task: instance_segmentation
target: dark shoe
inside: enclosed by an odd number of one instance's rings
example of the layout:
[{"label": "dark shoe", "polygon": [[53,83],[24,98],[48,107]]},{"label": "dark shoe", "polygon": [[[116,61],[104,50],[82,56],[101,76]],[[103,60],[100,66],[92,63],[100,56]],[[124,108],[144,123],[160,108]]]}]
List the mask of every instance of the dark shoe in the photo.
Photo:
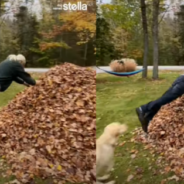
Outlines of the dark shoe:
[{"label": "dark shoe", "polygon": [[140,122],[141,122],[142,127],[143,131],[147,133],[148,129],[148,126],[149,122],[145,117],[143,112],[141,108],[139,107],[140,108],[136,108],[136,112]]}]

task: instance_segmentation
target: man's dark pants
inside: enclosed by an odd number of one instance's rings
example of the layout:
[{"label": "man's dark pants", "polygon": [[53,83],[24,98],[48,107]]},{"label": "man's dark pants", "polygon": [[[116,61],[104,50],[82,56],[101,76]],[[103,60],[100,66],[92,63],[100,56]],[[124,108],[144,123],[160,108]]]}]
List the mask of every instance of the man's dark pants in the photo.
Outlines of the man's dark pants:
[{"label": "man's dark pants", "polygon": [[144,105],[141,106],[143,113],[147,115],[146,116],[147,121],[151,121],[153,117],[154,117],[161,107],[162,106],[171,102],[179,97],[181,97],[184,93],[184,75],[183,75],[179,77],[178,77],[172,85],[163,95],[163,96],[158,99],[154,101],[149,102],[148,104]]}]

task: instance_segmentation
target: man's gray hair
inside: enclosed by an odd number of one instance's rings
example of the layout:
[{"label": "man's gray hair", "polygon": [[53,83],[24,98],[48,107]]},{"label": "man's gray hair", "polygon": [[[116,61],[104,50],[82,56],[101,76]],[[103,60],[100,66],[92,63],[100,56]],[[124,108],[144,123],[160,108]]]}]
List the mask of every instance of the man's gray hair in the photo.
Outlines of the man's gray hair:
[{"label": "man's gray hair", "polygon": [[12,54],[8,56],[7,59],[10,60],[18,62],[23,65],[27,64],[26,63],[26,58],[21,54],[16,55]]}]

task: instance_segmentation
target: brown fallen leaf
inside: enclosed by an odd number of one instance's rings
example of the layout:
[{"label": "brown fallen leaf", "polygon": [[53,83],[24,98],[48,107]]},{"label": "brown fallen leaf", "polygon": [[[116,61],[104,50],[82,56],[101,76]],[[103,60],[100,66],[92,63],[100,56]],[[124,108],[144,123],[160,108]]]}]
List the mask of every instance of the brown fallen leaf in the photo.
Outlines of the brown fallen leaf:
[{"label": "brown fallen leaf", "polygon": [[136,153],[139,151],[137,150],[131,150],[130,153],[133,153],[131,154]]},{"label": "brown fallen leaf", "polygon": [[174,176],[168,178],[168,180],[172,180],[179,181],[179,177],[176,176],[176,175],[172,175]]},{"label": "brown fallen leaf", "polygon": [[168,167],[164,167],[166,168],[164,169],[166,173],[170,172],[171,171],[171,167],[170,166],[166,166]]},{"label": "brown fallen leaf", "polygon": [[165,134],[165,131],[161,131],[160,134],[163,135]]},{"label": "brown fallen leaf", "polygon": [[127,169],[126,172],[130,172],[130,169]]},{"label": "brown fallen leaf", "polygon": [[134,177],[134,175],[129,175],[127,179],[127,182],[130,182]]},{"label": "brown fallen leaf", "polygon": [[119,146],[124,146],[126,142],[125,140],[124,142],[120,143]]},{"label": "brown fallen leaf", "polygon": [[136,158],[136,154],[132,154],[131,157],[132,159]]},{"label": "brown fallen leaf", "polygon": [[163,179],[160,184],[166,184],[167,180],[165,179]]},{"label": "brown fallen leaf", "polygon": [[16,180],[10,181],[4,184],[21,184],[18,180],[14,179]]},{"label": "brown fallen leaf", "polygon": [[142,168],[138,167],[137,169],[136,167],[136,174],[140,175],[144,173],[142,172],[144,172]]}]

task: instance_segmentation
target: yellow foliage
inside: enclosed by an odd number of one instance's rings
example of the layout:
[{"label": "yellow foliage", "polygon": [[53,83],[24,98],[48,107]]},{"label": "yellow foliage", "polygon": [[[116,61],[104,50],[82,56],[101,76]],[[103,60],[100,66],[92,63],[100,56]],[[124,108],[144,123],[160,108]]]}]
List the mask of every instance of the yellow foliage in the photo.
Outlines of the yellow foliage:
[{"label": "yellow foliage", "polygon": [[129,42],[130,36],[130,34],[126,31],[120,27],[117,27],[113,29],[112,32],[112,40],[111,40],[114,45],[116,50],[121,53],[125,53],[126,50]]},{"label": "yellow foliage", "polygon": [[40,43],[39,47],[40,45],[40,50],[43,51],[47,50],[48,49],[52,49],[58,47],[66,48],[70,48],[66,43],[62,42],[47,42],[49,43],[45,42],[44,42]]},{"label": "yellow foliage", "polygon": [[103,9],[107,9],[105,10],[109,11],[107,10],[114,11],[118,6],[110,4],[106,4],[102,5]]},{"label": "yellow foliage", "polygon": [[143,56],[143,51],[141,50],[135,49],[134,51],[133,49],[129,55],[131,55],[135,58],[142,58]]},{"label": "yellow foliage", "polygon": [[76,11],[74,12],[66,13],[62,13],[60,18],[64,23],[64,24],[61,29],[61,30],[66,31],[72,31],[77,32],[78,37],[80,40],[81,41],[77,43],[79,44],[83,44],[87,42],[95,36],[96,28],[96,13],[91,13],[87,11]]}]

